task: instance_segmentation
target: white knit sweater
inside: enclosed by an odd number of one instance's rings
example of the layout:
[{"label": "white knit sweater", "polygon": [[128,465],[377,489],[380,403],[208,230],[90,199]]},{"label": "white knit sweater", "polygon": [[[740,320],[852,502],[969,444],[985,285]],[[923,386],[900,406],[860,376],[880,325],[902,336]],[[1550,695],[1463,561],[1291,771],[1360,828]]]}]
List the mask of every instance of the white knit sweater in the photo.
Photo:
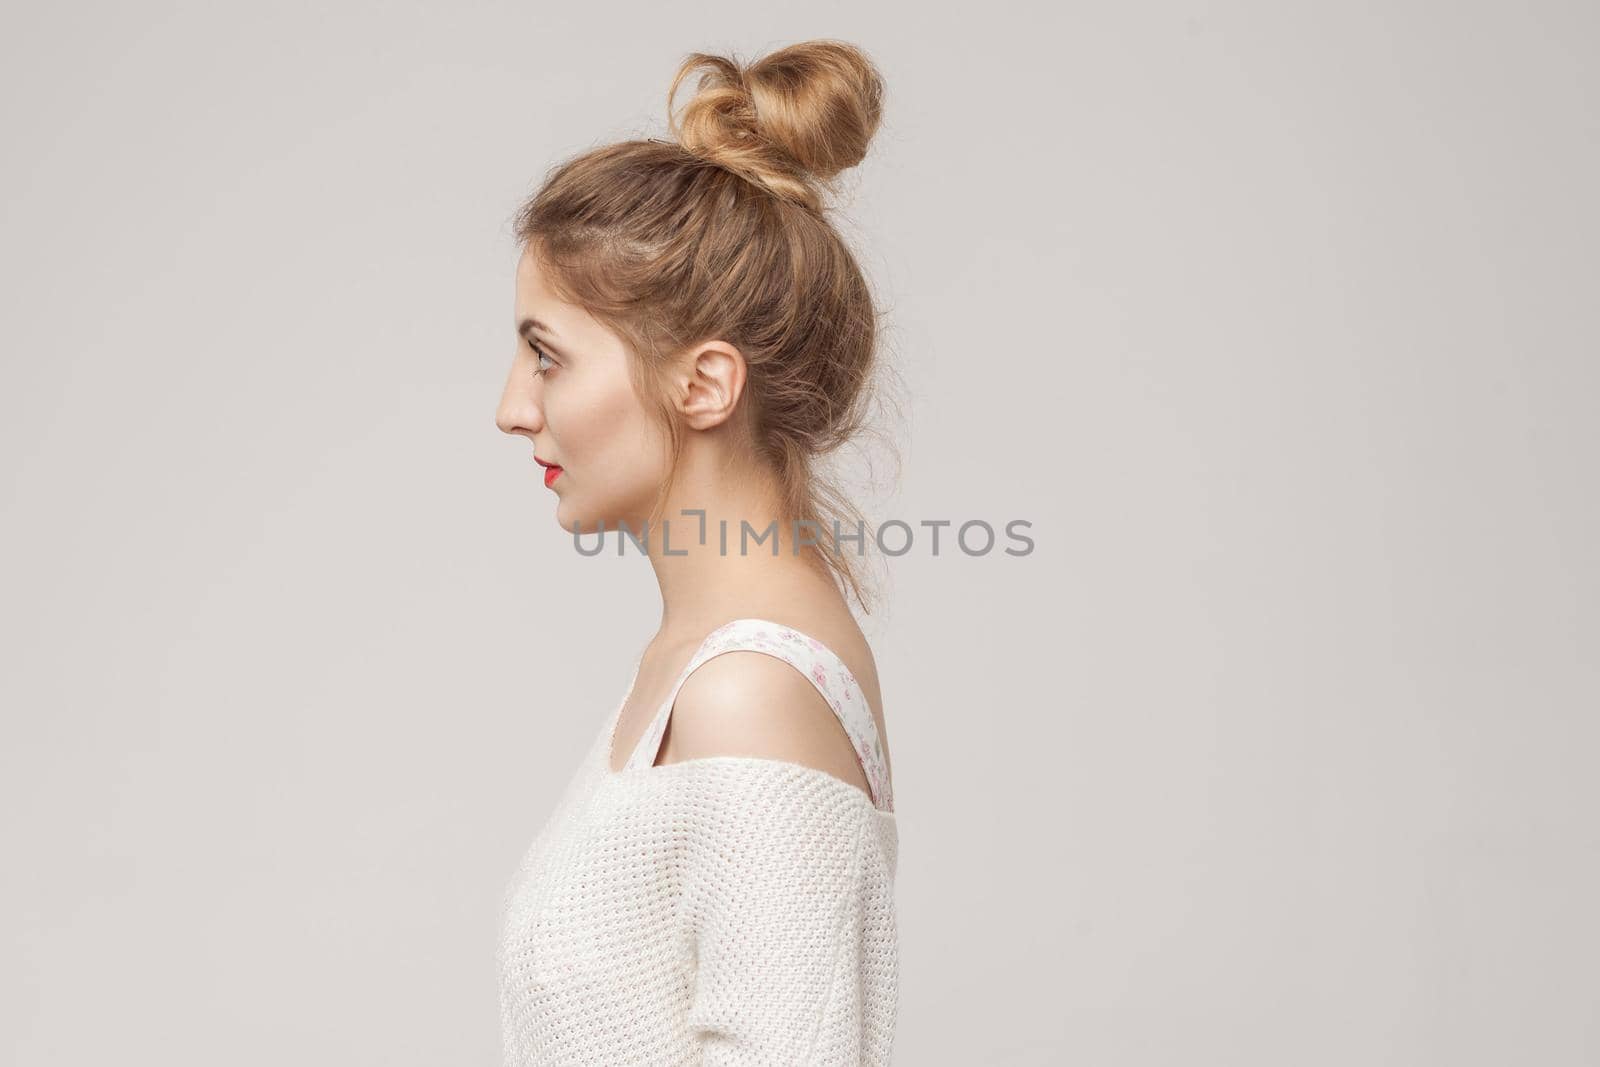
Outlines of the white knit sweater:
[{"label": "white knit sweater", "polygon": [[[622,772],[609,767],[612,733],[627,696],[609,717],[506,889],[499,953],[504,1062],[508,1065],[658,1065],[889,1064],[897,1011],[898,944],[894,899],[898,828],[881,751],[864,697],[839,658],[807,635],[765,620],[742,618],[713,631],[692,658]],[[688,673],[711,656],[737,648],[763,651],[790,661],[822,690],[856,745],[874,795],[825,771],[767,758],[724,756],[653,765],[670,706]]]}]

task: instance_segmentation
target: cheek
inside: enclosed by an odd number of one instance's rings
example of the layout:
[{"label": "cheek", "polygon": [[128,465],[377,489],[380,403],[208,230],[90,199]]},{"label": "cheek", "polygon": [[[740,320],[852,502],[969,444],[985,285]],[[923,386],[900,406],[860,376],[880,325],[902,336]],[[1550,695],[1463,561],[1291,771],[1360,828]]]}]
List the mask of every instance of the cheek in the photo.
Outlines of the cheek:
[{"label": "cheek", "polygon": [[553,431],[573,465],[583,464],[582,470],[589,475],[627,478],[652,475],[660,447],[656,426],[630,388],[611,387],[563,397],[564,403],[547,411]]}]

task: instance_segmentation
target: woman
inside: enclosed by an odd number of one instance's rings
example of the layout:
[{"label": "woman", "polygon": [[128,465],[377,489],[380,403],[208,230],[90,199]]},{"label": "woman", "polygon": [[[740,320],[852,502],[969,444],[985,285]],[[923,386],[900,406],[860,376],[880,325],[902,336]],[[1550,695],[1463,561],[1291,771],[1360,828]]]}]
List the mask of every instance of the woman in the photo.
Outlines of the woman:
[{"label": "woman", "polygon": [[[518,214],[517,353],[496,417],[502,430],[529,439],[566,530],[628,529],[649,555],[663,596],[662,627],[640,656],[622,703],[609,717],[507,889],[500,948],[500,985],[507,1064],[877,1064],[888,1063],[897,1011],[898,949],[893,899],[897,833],[876,669],[844,595],[862,596],[852,557],[862,542],[832,533],[850,505],[815,478],[814,461],[860,431],[878,324],[868,284],[821,206],[827,180],[860,161],[879,122],[883,84],[869,60],[847,43],[816,41],[785,48],[748,66],[696,52],[682,64],[667,95],[671,140],[629,141],[592,150],[558,167]],[[680,117],[672,106],[681,81],[701,75]]]}]

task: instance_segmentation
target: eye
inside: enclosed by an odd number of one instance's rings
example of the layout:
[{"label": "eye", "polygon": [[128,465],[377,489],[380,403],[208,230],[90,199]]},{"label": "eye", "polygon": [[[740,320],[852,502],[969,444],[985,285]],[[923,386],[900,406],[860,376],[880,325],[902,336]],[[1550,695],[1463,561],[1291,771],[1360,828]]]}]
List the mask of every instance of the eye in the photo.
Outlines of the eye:
[{"label": "eye", "polygon": [[530,348],[535,355],[535,368],[534,372],[536,376],[543,376],[551,367],[542,366],[540,361],[549,360],[551,366],[557,365],[555,361],[536,344],[530,339],[528,342]]}]

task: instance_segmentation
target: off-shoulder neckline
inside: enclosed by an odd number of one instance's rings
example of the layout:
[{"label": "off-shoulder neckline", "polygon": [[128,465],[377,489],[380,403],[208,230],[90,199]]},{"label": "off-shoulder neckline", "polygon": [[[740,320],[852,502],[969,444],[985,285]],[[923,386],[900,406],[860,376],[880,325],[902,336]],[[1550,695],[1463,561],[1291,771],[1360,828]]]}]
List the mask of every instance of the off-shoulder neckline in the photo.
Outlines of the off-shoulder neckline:
[{"label": "off-shoulder neckline", "polygon": [[792,761],[765,757],[734,755],[719,755],[700,757],[663,764],[624,767],[621,771],[613,771],[606,765],[603,752],[599,768],[603,782],[619,782],[633,778],[667,779],[691,776],[721,765],[743,767],[763,773],[790,774],[805,779],[824,782],[827,788],[848,792],[852,800],[872,813],[892,822],[896,822],[896,810],[877,807],[865,791],[827,771]]}]

